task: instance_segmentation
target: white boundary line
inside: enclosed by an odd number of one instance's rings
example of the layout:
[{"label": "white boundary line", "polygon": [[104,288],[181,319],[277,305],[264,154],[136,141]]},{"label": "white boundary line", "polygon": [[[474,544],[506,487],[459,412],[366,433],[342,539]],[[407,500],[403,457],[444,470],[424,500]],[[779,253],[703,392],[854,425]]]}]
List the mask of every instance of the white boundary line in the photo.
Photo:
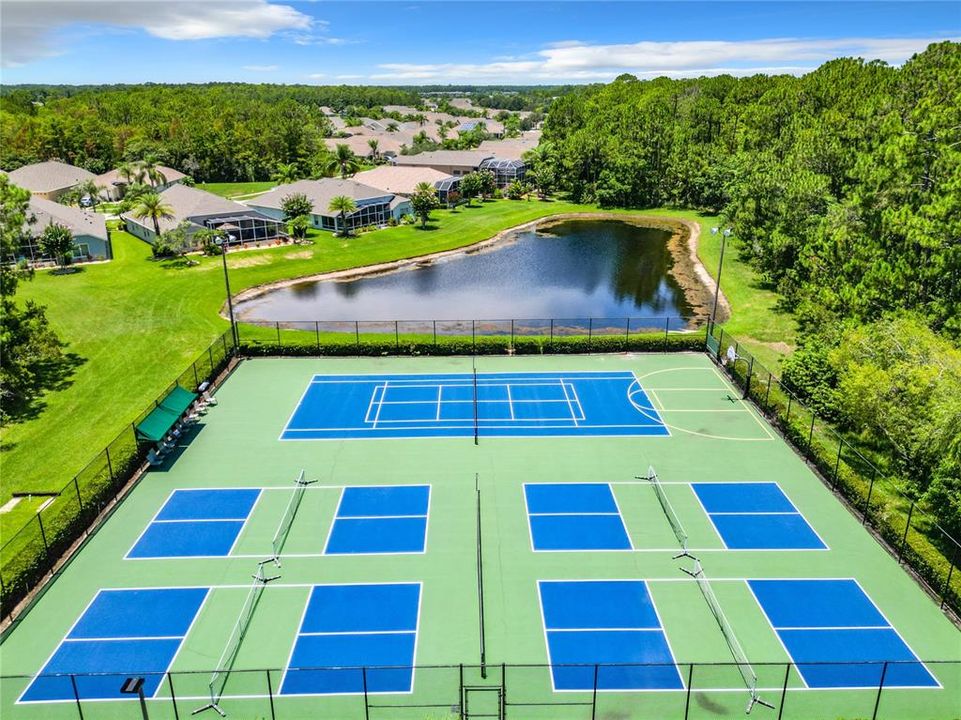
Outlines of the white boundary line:
[{"label": "white boundary line", "polygon": [[[402,555],[412,555],[425,554],[427,550],[427,537],[429,529],[430,510],[432,493],[432,485],[428,483],[415,484],[411,483],[400,485],[375,485],[345,486],[341,488],[341,492],[333,518],[330,524],[322,554],[281,555],[281,557],[337,557],[354,556],[358,557],[369,556]],[[338,520],[367,520],[390,519],[421,519],[425,519],[424,528],[423,548],[419,551],[396,551],[353,553],[330,553],[328,549],[330,540],[335,526]],[[422,515],[362,516],[341,516],[340,512],[346,491],[352,488],[360,488],[364,489],[373,488],[405,488],[403,487],[416,488],[427,487],[427,513]]]}]

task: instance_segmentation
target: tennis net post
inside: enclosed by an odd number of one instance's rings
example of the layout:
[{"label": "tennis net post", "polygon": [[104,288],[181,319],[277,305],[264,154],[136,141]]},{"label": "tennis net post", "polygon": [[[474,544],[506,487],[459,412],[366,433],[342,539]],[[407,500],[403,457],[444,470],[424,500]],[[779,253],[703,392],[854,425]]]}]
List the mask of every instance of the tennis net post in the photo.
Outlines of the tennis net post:
[{"label": "tennis net post", "polygon": [[697,560],[688,550],[688,535],[668,498],[653,466],[649,466],[648,472],[646,478],[654,489],[656,496],[663,511],[666,516],[677,539],[681,547],[681,553],[675,555],[673,559],[678,559],[682,557],[687,557]]},{"label": "tennis net post", "polygon": [[302,469],[295,481],[295,487],[287,506],[272,540],[272,554],[271,559],[277,567],[281,567],[280,556],[290,531],[293,522],[307,487],[316,480],[309,481],[305,480],[305,470]]},{"label": "tennis net post", "polygon": [[487,679],[485,613],[484,602],[484,583],[483,560],[481,492],[479,486],[479,474],[475,474],[476,516],[476,537],[477,573],[479,624],[480,673],[483,679]]},{"label": "tennis net post", "polygon": [[243,606],[222,653],[208,683],[209,703],[195,710],[190,714],[195,715],[209,709],[215,710],[221,717],[226,717],[226,713],[220,706],[226,684],[264,589],[268,583],[279,578],[279,575],[265,576],[263,566],[273,561],[269,558],[259,562]]},{"label": "tennis net post", "polygon": [[730,623],[722,609],[699,560],[694,558],[693,571],[681,567],[682,571],[694,578],[704,597],[727,643],[744,682],[750,694],[745,713],[749,714],[757,704],[773,709],[773,705],[761,699],[758,692],[758,678]]},{"label": "tennis net post", "polygon": [[477,379],[476,358],[473,354],[472,357],[473,396],[473,414],[474,436],[474,444],[479,445],[479,429],[478,406],[478,390]]}]

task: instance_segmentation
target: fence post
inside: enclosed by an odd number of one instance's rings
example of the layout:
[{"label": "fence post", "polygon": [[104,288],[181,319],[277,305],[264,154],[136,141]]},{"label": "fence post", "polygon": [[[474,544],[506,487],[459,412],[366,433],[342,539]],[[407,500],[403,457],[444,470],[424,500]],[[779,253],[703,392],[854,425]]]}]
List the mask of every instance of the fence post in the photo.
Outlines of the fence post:
[{"label": "fence post", "polygon": [[554,325],[554,320],[553,317],[550,321],[550,330],[549,343],[550,351],[553,352],[553,347]]},{"label": "fence post", "polygon": [[395,351],[399,352],[399,321],[395,320]]},{"label": "fence post", "polygon": [[588,346],[588,353],[590,353],[592,348],[592,332],[593,318],[589,318]]},{"label": "fence post", "polygon": [[877,467],[872,465],[872,477],[869,486],[869,490],[862,515],[862,525],[866,524],[868,514],[870,510],[870,504],[873,492],[874,485],[877,475]]},{"label": "fence post", "polygon": [[275,720],[275,715],[274,700],[272,684],[270,673],[269,669],[265,671],[266,673],[270,711],[272,720]]},{"label": "fence post", "polygon": [[724,335],[724,329],[721,327],[718,343],[717,357],[719,361],[722,354],[722,347]]},{"label": "fence post", "polygon": [[591,720],[595,720],[596,716],[596,705],[599,667],[596,662],[594,666],[593,683],[593,688],[591,708]]},{"label": "fence post", "polygon": [[510,347],[513,348],[514,346],[515,327],[515,323],[514,319],[511,319],[510,342]]},{"label": "fence post", "polygon": [[785,422],[789,424],[793,399],[793,395],[788,390],[788,404],[786,414]]},{"label": "fence post", "polygon": [[476,355],[476,321],[472,319],[471,321],[472,339],[472,355]]},{"label": "fence post", "polygon": [[83,712],[78,690],[75,675],[70,673],[70,678],[78,713],[80,720],[84,720]]},{"label": "fence post", "polygon": [[773,375],[769,370],[769,377],[766,390],[764,404],[765,408],[769,408],[769,397],[771,385],[773,377]]},{"label": "fence post", "polygon": [[281,344],[281,338],[280,334],[279,321],[275,323],[278,348]]},{"label": "fence post", "polygon": [[172,704],[174,712],[174,716],[175,720],[179,720],[179,712],[177,706],[177,701],[172,679],[172,674],[168,671],[166,673],[171,699]]},{"label": "fence post", "polygon": [[911,505],[910,505],[905,527],[904,535],[903,535],[898,554],[898,564],[900,565],[902,561],[904,550],[906,545],[906,541],[909,531],[913,513],[915,507],[916,501],[912,501]]},{"label": "fence post", "polygon": [[940,609],[943,610],[946,603],[947,595],[950,588],[950,583],[953,572],[957,564],[960,546],[955,544],[955,549],[949,569],[941,595]]},{"label": "fence post", "polygon": [[464,720],[465,716],[464,707],[465,700],[464,685],[464,668],[462,662],[459,666],[459,716],[460,720]]},{"label": "fence post", "polygon": [[355,343],[359,353],[360,344],[359,333],[359,321],[355,321]]},{"label": "fence post", "polygon": [[42,521],[42,513],[38,511],[36,515],[38,523],[45,552],[45,556],[49,559],[49,549],[47,541],[45,534],[45,530]]},{"label": "fence post", "polygon": [[433,344],[436,349],[437,343],[437,335],[436,320],[432,320],[433,330]]},{"label": "fence post", "polygon": [[782,720],[783,712],[789,680],[791,667],[791,663],[790,662],[786,664],[786,670],[782,687],[781,697],[778,709],[778,713],[777,720]]},{"label": "fence post", "polygon": [[878,712],[882,691],[888,668],[889,661],[884,661],[881,677],[879,683],[878,691],[872,716],[872,720],[876,720]]},{"label": "fence post", "polygon": [[810,427],[809,431],[808,446],[809,451],[812,447],[813,441],[813,434],[815,423],[816,417],[816,413],[812,410],[812,418]]},{"label": "fence post", "polygon": [[212,352],[212,345],[208,347],[208,354],[210,366],[211,379],[214,373],[214,364]]},{"label": "fence post", "polygon": [[[81,513],[83,510],[83,503],[80,491],[78,482],[76,476],[74,476],[73,481]],[[111,472],[111,483],[113,480]],[[108,464],[109,462],[109,454],[108,457]]]},{"label": "fence post", "polygon": [[320,353],[320,349],[319,326],[319,321],[315,321],[315,332],[316,346],[319,355]]},{"label": "fence post", "polygon": [[684,720],[688,720],[691,694],[692,688],[693,673],[694,663],[689,664],[688,679],[686,689]]},{"label": "fence post", "polygon": [[668,337],[669,333],[670,317],[666,315],[665,319],[664,340],[664,350],[667,351],[668,349]]},{"label": "fence post", "polygon": [[365,710],[365,720],[369,720],[368,686],[367,683],[367,670],[366,666],[362,668],[363,691]]},{"label": "fence post", "polygon": [[628,352],[630,348],[630,324],[631,318],[628,316],[626,325],[625,344],[625,352]]},{"label": "fence post", "polygon": [[199,386],[200,383],[199,378],[197,371],[196,362],[192,363],[192,367],[195,379],[195,386]]},{"label": "fence post", "polygon": [[502,663],[501,668],[501,716],[502,720],[506,715],[506,708],[507,704],[506,697],[506,663]]},{"label": "fence post", "polygon": [[752,354],[749,364],[746,378],[745,383],[743,399],[750,399],[750,392],[751,382],[753,371],[754,358]]},{"label": "fence post", "polygon": [[833,478],[833,482],[835,489],[837,485],[839,474],[839,469],[843,447],[844,442],[843,439],[838,436],[839,445],[838,450],[834,472]]}]

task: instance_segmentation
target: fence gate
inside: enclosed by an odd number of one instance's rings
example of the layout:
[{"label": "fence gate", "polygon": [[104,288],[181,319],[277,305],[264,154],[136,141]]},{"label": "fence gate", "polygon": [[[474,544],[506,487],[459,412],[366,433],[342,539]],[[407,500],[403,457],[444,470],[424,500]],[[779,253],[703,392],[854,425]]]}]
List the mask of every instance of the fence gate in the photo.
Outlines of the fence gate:
[{"label": "fence gate", "polygon": [[474,720],[484,718],[496,720],[504,720],[504,708],[502,687],[497,686],[464,686],[463,691],[462,707],[464,720]]}]

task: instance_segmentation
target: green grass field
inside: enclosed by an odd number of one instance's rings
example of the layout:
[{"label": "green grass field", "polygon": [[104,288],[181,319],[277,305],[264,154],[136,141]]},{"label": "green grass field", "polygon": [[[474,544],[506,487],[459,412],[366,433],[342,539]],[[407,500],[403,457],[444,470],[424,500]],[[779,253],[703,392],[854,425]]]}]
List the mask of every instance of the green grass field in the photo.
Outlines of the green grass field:
[{"label": "green grass field", "polygon": [[202,183],[197,186],[198,188],[226,198],[232,198],[255,194],[268,191],[278,184],[272,181],[255,181],[253,182],[240,182],[234,183],[230,182],[220,183]]},{"label": "green grass field", "polygon": [[[796,667],[789,670],[783,706],[781,692],[790,659],[744,581],[765,578],[854,578],[921,660],[954,662],[928,665],[942,689],[885,689],[877,709],[877,718],[957,718],[961,684],[961,636],[933,602],[859,524],[799,458],[735,392],[704,354],[477,357],[477,372],[633,371],[672,432],[670,437],[565,437],[519,438],[441,438],[281,442],[277,439],[313,374],[471,373],[471,358],[273,359],[244,361],[217,393],[218,400],[171,463],[150,471],[0,646],[3,675],[0,710],[3,717],[28,720],[78,717],[75,703],[14,704],[29,679],[39,670],[100,588],[203,586],[213,588],[171,666],[175,702],[166,682],[148,704],[151,718],[183,718],[205,702],[209,672],[217,664],[242,605],[257,560],[265,558],[299,470],[319,482],[306,492],[284,549],[279,579],[267,585],[225,686],[222,708],[234,718],[365,718],[363,696],[267,697],[268,685],[277,694],[311,586],[323,583],[422,582],[413,693],[370,696],[369,718],[481,717],[495,712],[503,689],[506,718],[561,718],[597,718],[743,718],[748,695],[720,629],[695,582],[678,569],[690,561],[674,558],[679,545],[649,483],[636,479],[653,464],[744,650],[759,678],[760,696],[778,709],[755,708],[752,718],[871,718],[878,689],[816,690],[805,688]],[[536,581],[550,579],[645,579],[685,685],[692,678],[690,700],[683,690],[636,692],[552,692]],[[173,489],[265,487],[229,558],[138,560],[123,559]],[[323,556],[324,545],[343,486],[431,484],[426,553],[410,555]],[[815,551],[730,551],[725,548],[688,484],[693,482],[776,481],[830,549]],[[533,552],[527,523],[523,483],[610,482],[635,550],[620,552]],[[478,671],[480,638],[476,543],[475,473],[481,491],[487,679]],[[84,717],[121,718],[137,713],[135,702],[82,702]]]},{"label": "green grass field", "polygon": [[[15,491],[58,491],[215,338],[228,326],[217,314],[224,301],[219,258],[199,258],[200,266],[186,267],[182,263],[152,261],[149,246],[124,232],[113,232],[114,262],[86,267],[71,276],[40,272],[33,281],[22,285],[21,296],[44,304],[55,329],[81,361],[65,390],[47,394],[39,417],[3,428],[3,476],[0,480],[0,503]],[[234,291],[271,281],[382,262],[465,246],[490,237],[505,228],[551,214],[592,209],[560,202],[550,203],[500,201],[453,212],[437,211],[435,229],[425,232],[413,227],[389,228],[344,240],[322,235],[310,246],[273,248],[247,251],[230,256],[231,280]],[[749,272],[730,255],[727,263],[730,293],[745,296],[735,304],[734,323],[750,336],[792,337],[789,321],[769,311],[774,303],[774,293],[745,287],[752,281]],[[689,212],[653,211],[653,215],[685,217],[699,221],[703,227],[701,248],[709,268],[713,268],[711,220]],[[0,532],[16,526],[8,515],[0,515]],[[77,307],[96,308],[95,312],[77,312]]]}]

